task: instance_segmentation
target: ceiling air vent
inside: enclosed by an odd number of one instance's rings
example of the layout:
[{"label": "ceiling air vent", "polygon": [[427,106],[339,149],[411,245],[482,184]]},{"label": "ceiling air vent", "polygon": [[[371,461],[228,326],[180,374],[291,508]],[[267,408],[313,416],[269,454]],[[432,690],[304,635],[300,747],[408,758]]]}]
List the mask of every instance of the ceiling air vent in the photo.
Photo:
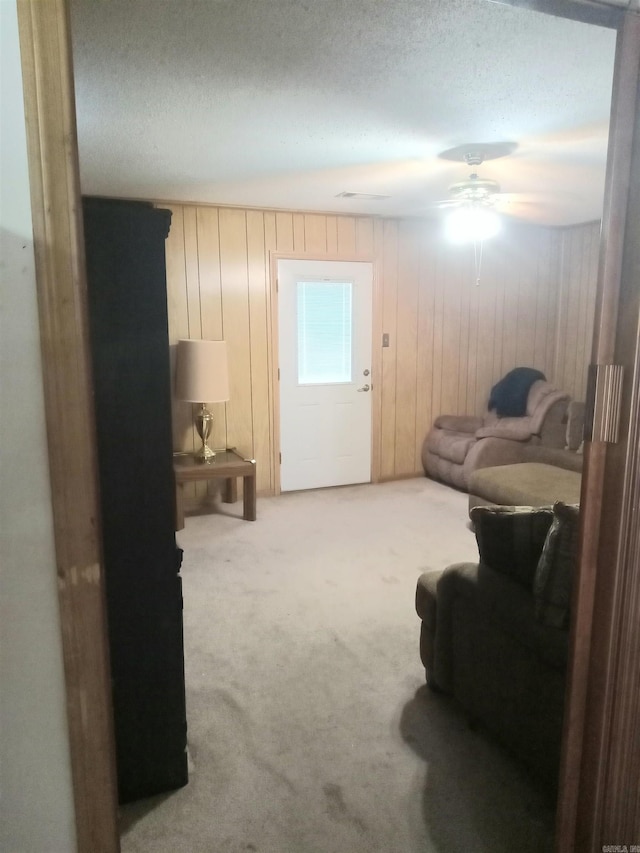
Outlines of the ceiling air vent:
[{"label": "ceiling air vent", "polygon": [[362,200],[384,200],[391,197],[387,195],[369,193],[355,192],[344,191],[336,195],[336,198],[342,198]]}]

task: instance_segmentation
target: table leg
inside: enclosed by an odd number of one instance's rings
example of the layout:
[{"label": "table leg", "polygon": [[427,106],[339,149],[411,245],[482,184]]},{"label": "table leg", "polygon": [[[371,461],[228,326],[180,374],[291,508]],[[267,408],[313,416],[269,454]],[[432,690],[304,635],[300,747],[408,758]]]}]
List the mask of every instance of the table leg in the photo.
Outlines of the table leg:
[{"label": "table leg", "polygon": [[243,516],[245,520],[256,521],[256,476],[255,461],[252,461],[252,473],[243,477]]},{"label": "table leg", "polygon": [[226,503],[235,503],[237,500],[237,477],[227,477],[225,481],[225,485],[223,501]]}]

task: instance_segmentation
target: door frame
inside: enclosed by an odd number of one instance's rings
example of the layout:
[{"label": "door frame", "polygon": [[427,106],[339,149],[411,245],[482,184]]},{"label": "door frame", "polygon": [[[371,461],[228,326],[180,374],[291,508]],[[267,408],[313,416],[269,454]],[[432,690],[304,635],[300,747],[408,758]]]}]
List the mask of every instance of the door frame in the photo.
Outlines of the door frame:
[{"label": "door frame", "polygon": [[[114,761],[100,538],[97,508],[96,452],[87,344],[86,289],[83,254],[68,0],[16,0],[19,23],[36,259],[36,272],[52,496],[78,852],[118,851]],[[630,141],[640,113],[637,101],[631,110],[621,94],[639,86],[621,62],[623,33],[630,56],[640,54],[640,16],[636,10],[607,6],[594,0],[492,0],[499,3],[615,28],[619,34],[616,61],[620,79],[627,81],[613,98],[607,181],[608,228],[603,217],[596,325],[593,353],[594,364],[609,356],[628,361],[623,408],[632,431],[617,445],[588,442],[583,483],[583,514],[595,527],[582,523],[578,611],[572,630],[568,707],[564,720],[580,732],[564,749],[559,802],[568,804],[559,815],[556,837],[557,851],[598,850],[606,796],[621,828],[637,817],[624,795],[639,788],[640,762],[623,762],[624,745],[614,731],[631,731],[640,715],[640,691],[631,692],[640,662],[640,626],[631,608],[640,604],[637,581],[626,598],[623,593],[640,568],[640,533],[634,527],[632,495],[640,474],[640,387],[640,354],[628,329],[628,311],[635,285],[630,264],[622,260],[637,254],[640,214],[636,203],[626,220],[626,189],[630,186],[637,201],[640,168],[632,172],[632,155],[640,166],[639,138],[632,153]],[[272,414],[277,386],[277,322],[274,330],[275,257],[310,257],[309,255],[271,255],[271,312]],[[374,376],[379,377],[381,368],[379,287],[375,259],[352,257],[374,263]],[[590,535],[604,517],[603,495],[613,500],[621,512],[599,537]],[[380,434],[374,435],[372,470],[379,472]],[[585,833],[576,848],[577,818],[587,818]],[[377,399],[373,421],[378,424],[382,400]],[[593,774],[580,773],[583,756]],[[596,592],[609,590],[603,601],[596,601]],[[605,694],[600,700],[596,692],[604,682]],[[280,484],[274,457],[274,482]]]},{"label": "door frame", "polygon": [[[601,393],[596,386],[597,366],[623,365],[624,375],[620,405],[620,434],[613,442],[597,431],[586,441],[582,483],[579,564],[573,596],[568,673],[556,832],[556,850],[600,851],[603,843],[634,844],[640,825],[640,813],[607,811],[609,787],[622,804],[628,790],[637,791],[640,785],[640,767],[625,766],[626,778],[616,778],[611,772],[621,753],[612,729],[614,696],[619,693],[617,731],[633,730],[633,720],[640,717],[640,694],[630,690],[629,659],[636,662],[640,673],[640,629],[637,618],[640,595],[629,586],[629,573],[640,570],[640,537],[629,500],[640,459],[640,444],[637,440],[640,413],[637,384],[640,373],[640,352],[636,344],[640,308],[630,257],[640,251],[640,227],[633,225],[640,220],[640,134],[633,130],[640,121],[640,14],[629,12],[618,29],[615,60],[604,205],[601,231],[596,304],[588,401]],[[631,834],[630,819],[636,819],[636,835]],[[629,206],[634,193],[636,198],[635,210]],[[613,837],[633,839],[614,843]]]},{"label": "door frame", "polygon": [[270,256],[270,303],[269,308],[271,324],[270,328],[271,358],[270,383],[271,389],[270,402],[271,432],[273,436],[272,451],[272,481],[274,485],[274,494],[279,495],[281,491],[280,464],[281,440],[280,415],[279,347],[278,264],[282,260],[333,262],[357,262],[370,263],[372,267],[372,322],[371,401],[372,437],[371,483],[380,482],[381,450],[381,438],[382,386],[381,382],[382,360],[382,320],[381,287],[378,265],[375,258],[368,254],[328,255],[319,256],[313,253],[288,253],[271,251]]},{"label": "door frame", "polygon": [[[366,363],[360,361],[359,368],[365,367],[368,375],[366,381],[369,389],[372,383],[373,333],[373,263],[366,261],[334,261],[323,259],[287,260],[282,258],[278,263],[277,309],[279,332],[278,346],[280,351],[284,329],[295,339],[287,342],[287,352],[298,351],[297,296],[293,293],[288,293],[289,300],[284,300],[283,275],[295,290],[298,269],[310,281],[348,281],[353,279],[352,308],[352,319],[353,345],[350,362],[352,370],[354,366],[353,356],[355,352],[361,357],[363,342],[368,344]],[[337,395],[345,403],[345,388],[343,383],[327,383],[333,388],[329,393],[323,383],[312,391],[312,386],[294,391],[295,380],[278,360],[278,417],[280,429],[280,452],[282,452],[283,431],[291,441],[292,430],[284,430],[283,411],[283,401],[290,419],[300,415],[298,406],[301,396],[307,398],[314,393],[322,398],[328,393],[332,395],[334,405]],[[348,393],[355,406],[354,412],[359,409],[362,414],[366,405],[367,437],[360,451],[367,450],[366,456],[363,452],[357,467],[366,463],[366,477],[357,477],[347,484],[372,483],[373,402],[370,392],[358,400],[350,396],[356,385],[364,383],[366,378],[357,370],[347,384],[352,388]],[[357,429],[357,445],[363,440],[362,429]],[[300,489],[310,489],[324,486],[311,486],[299,484]],[[279,467],[281,491],[283,475],[281,462]],[[302,265],[313,265],[313,273]],[[288,465],[287,470],[291,482],[292,470]],[[286,447],[285,460],[292,448]],[[364,308],[366,312],[364,319],[359,314]],[[286,273],[281,267],[285,265],[289,265]],[[283,384],[283,377],[288,377],[289,381]],[[339,271],[329,265],[339,265]],[[282,309],[287,301],[287,311]],[[286,491],[297,490],[290,487]],[[298,401],[293,403],[294,396]]]},{"label": "door frame", "polygon": [[77,848],[80,853],[117,853],[120,849],[117,819],[117,788],[110,670],[98,487],[97,451],[89,345],[86,277],[72,63],[69,8],[67,0],[17,0],[17,10],[24,95],[28,163],[34,239],[36,281],[57,579]]}]

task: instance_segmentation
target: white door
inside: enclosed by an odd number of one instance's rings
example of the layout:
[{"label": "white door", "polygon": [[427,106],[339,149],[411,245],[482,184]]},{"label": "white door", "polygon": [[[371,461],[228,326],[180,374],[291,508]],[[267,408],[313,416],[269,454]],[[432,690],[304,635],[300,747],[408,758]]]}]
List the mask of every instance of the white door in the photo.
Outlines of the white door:
[{"label": "white door", "polygon": [[368,482],[371,478],[371,404],[372,264],[360,262],[311,261],[283,260],[278,262],[278,305],[279,331],[281,491],[287,491]]}]

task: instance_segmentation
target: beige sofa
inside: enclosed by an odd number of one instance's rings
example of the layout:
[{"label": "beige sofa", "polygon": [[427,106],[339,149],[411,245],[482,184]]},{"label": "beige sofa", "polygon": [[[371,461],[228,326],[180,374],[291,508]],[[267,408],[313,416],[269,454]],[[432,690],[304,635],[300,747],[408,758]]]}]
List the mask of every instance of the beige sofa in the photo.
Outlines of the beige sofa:
[{"label": "beige sofa", "polygon": [[530,388],[527,399],[526,415],[522,417],[499,417],[490,411],[483,417],[444,415],[438,417],[425,439],[422,450],[422,461],[426,476],[468,491],[471,476],[476,469],[509,464],[522,461],[523,452],[528,445],[543,445],[550,448],[563,449],[566,439],[566,415],[569,397],[544,380],[537,380]]},{"label": "beige sofa", "polygon": [[542,445],[521,446],[516,454],[511,442],[493,449],[500,455],[500,464],[475,470],[469,477],[469,512],[474,506],[487,505],[526,506],[538,507],[552,505],[556,500],[575,505],[580,501],[585,403],[572,400],[567,409],[564,449],[553,448]]}]

